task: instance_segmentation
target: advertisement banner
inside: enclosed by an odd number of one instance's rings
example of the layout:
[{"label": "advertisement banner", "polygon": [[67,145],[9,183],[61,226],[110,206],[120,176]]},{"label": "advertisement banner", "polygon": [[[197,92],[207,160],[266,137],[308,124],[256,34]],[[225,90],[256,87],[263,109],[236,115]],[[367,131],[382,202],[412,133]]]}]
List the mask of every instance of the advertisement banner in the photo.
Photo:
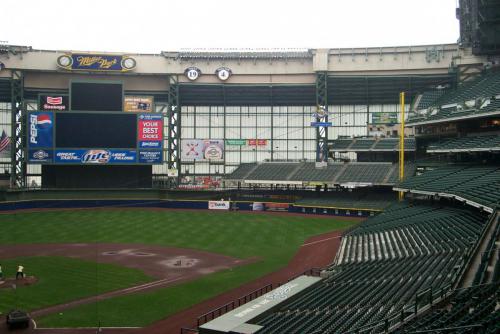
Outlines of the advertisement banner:
[{"label": "advertisement banner", "polygon": [[52,163],[53,161],[53,151],[51,150],[39,149],[29,149],[28,152],[28,162],[33,163]]},{"label": "advertisement banner", "polygon": [[247,140],[243,139],[229,139],[225,141],[225,144],[231,146],[243,146],[247,145]]},{"label": "advertisement banner", "polygon": [[178,177],[178,169],[168,169],[167,172],[167,176],[170,177]]},{"label": "advertisement banner", "polygon": [[163,132],[163,119],[162,115],[144,114],[140,114],[138,122],[138,134],[139,148],[162,148]]},{"label": "advertisement banner", "polygon": [[223,160],[224,154],[224,140],[213,140],[192,139],[182,140],[181,153],[181,160],[208,161],[219,161]]},{"label": "advertisement banner", "polygon": [[53,144],[53,114],[49,112],[33,112],[28,114],[28,147],[33,148],[52,148]]},{"label": "advertisement banner", "polygon": [[332,126],[332,122],[311,122],[311,126],[314,127],[330,127]]},{"label": "advertisement banner", "polygon": [[253,202],[252,206],[252,210],[255,211],[264,211],[265,205],[264,207],[264,203],[260,202]]},{"label": "advertisement banner", "polygon": [[398,117],[397,112],[383,112],[381,113],[372,113],[372,124],[394,124],[398,123]]},{"label": "advertisement banner", "polygon": [[267,146],[268,142],[266,139],[248,139],[247,141],[247,145],[250,146]]},{"label": "advertisement banner", "polygon": [[139,151],[139,163],[150,163],[154,164],[163,162],[162,161],[162,151]]},{"label": "advertisement banner", "polygon": [[40,94],[38,102],[39,110],[46,111],[65,111],[69,110],[69,95],[54,95]]},{"label": "advertisement banner", "polygon": [[229,210],[230,208],[230,202],[228,201],[209,201],[208,204],[208,209],[213,210]]},{"label": "advertisement banner", "polygon": [[269,211],[277,211],[284,212],[289,210],[289,204],[287,203],[282,203],[266,202],[265,205],[265,209]]},{"label": "advertisement banner", "polygon": [[125,96],[124,99],[124,111],[127,112],[153,112],[153,105],[154,97],[152,96]]},{"label": "advertisement banner", "polygon": [[89,164],[117,164],[121,163],[125,164],[136,163],[137,159],[136,151],[132,150],[108,150],[98,149],[90,150],[78,149],[74,150],[68,149],[63,149],[61,150],[56,150],[54,156],[54,162],[57,163]]},{"label": "advertisement banner", "polygon": [[101,54],[85,54],[78,53],[74,54],[67,54],[57,57],[57,65],[62,68],[68,70],[97,71],[114,71],[125,72],[134,69],[136,65],[136,60],[128,56]]}]

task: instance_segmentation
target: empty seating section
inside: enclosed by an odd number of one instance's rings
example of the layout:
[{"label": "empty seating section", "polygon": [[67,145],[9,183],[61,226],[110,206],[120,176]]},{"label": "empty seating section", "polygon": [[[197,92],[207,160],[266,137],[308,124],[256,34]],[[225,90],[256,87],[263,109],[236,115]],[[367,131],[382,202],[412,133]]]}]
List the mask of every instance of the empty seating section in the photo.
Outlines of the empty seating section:
[{"label": "empty seating section", "polygon": [[440,98],[435,101],[434,105],[443,105],[462,102],[477,98],[478,97],[489,97],[494,96],[500,93],[500,72],[494,71],[481,76],[469,82],[465,82],[455,90],[450,90],[447,94],[443,94]]},{"label": "empty seating section", "polygon": [[375,183],[383,183],[388,173],[390,173],[393,166],[391,163],[360,163],[356,164],[352,164],[337,178],[337,182],[344,183],[344,182]]},{"label": "empty seating section", "polygon": [[418,110],[427,108],[434,104],[438,98],[439,98],[448,90],[441,89],[440,90],[428,91],[423,92],[422,96],[417,107],[415,108]]},{"label": "empty seating section", "polygon": [[372,148],[375,150],[395,150],[399,149],[399,140],[396,138],[387,138],[389,139],[380,140],[376,142],[374,147]]},{"label": "empty seating section", "polygon": [[339,172],[343,164],[330,164],[325,168],[315,168],[315,163],[303,163],[299,169],[289,178],[289,180],[298,181],[323,181],[327,180],[332,181]]},{"label": "empty seating section", "polygon": [[[480,113],[499,111],[500,107],[500,101],[497,97],[500,93],[500,71],[492,71],[473,80],[464,83],[456,89],[448,91],[431,103],[419,104],[416,113],[410,115],[408,123],[426,121],[431,121]],[[479,98],[484,99],[479,105],[473,101]],[[454,105],[461,105],[460,109]],[[472,104],[468,107],[466,102]],[[489,99],[489,102],[483,103],[483,102]]]},{"label": "empty seating section", "polygon": [[371,209],[380,210],[385,208],[394,203],[396,196],[394,193],[382,194],[384,193],[376,194],[358,194],[347,192],[330,192],[326,198],[326,193],[324,196],[315,198],[304,198],[296,201],[294,205],[297,206],[304,206],[325,207],[336,208]]},{"label": "empty seating section", "polygon": [[482,166],[460,165],[447,165],[408,179],[396,186],[397,188],[435,193],[441,193],[455,195],[460,197],[494,209],[500,201],[500,166]]},{"label": "empty seating section", "polygon": [[255,163],[242,163],[238,168],[231,173],[229,178],[234,179],[245,179],[248,174],[255,168],[257,164]]},{"label": "empty seating section", "polygon": [[[405,179],[414,175],[415,173],[416,167],[414,163],[408,162],[410,163],[405,163],[404,176]],[[396,165],[389,177],[387,181],[388,184],[394,184],[399,182],[399,169],[398,165]]]},{"label": "empty seating section", "polygon": [[[243,164],[225,178],[229,180],[249,180],[256,181],[261,180],[286,181],[321,182],[335,184],[351,182],[356,183],[393,184],[398,180],[397,173],[398,169],[397,164],[387,163],[329,163],[326,168],[316,168],[315,163],[307,162],[284,162],[280,163]],[[413,175],[415,169],[412,164],[406,164],[407,171],[406,175]]]},{"label": "empty seating section", "polygon": [[[497,282],[492,284],[475,286],[465,289],[455,291],[448,304],[438,309],[434,309],[430,312],[416,318],[397,329],[394,333],[413,333],[416,331],[427,331],[434,333],[500,333],[500,311],[496,308],[499,299],[500,291],[500,284]],[[440,330],[445,328],[449,330]]]},{"label": "empty seating section", "polygon": [[443,141],[429,145],[426,151],[430,153],[437,152],[454,152],[467,151],[496,150],[500,150],[500,134],[493,134],[495,135],[476,136],[457,138],[447,139]]},{"label": "empty seating section", "polygon": [[261,164],[247,176],[247,179],[252,180],[287,180],[292,173],[300,165],[297,163],[265,163]]},{"label": "empty seating section", "polygon": [[351,139],[336,139],[338,140],[333,140],[331,143],[331,148],[334,150],[343,150],[348,148],[353,142],[353,140]]},{"label": "empty seating section", "polygon": [[[329,148],[332,151],[346,152],[353,151],[351,152],[360,151],[395,151],[399,150],[399,138],[354,138],[352,139],[339,139],[330,141]],[[414,138],[405,138],[405,151],[414,151],[416,146]]]},{"label": "empty seating section", "polygon": [[407,203],[399,203],[390,207],[378,216],[368,219],[343,238],[336,264],[328,268],[330,275],[312,287],[306,290],[297,298],[285,303],[280,309],[268,315],[257,323],[265,327],[256,333],[341,333],[379,322],[400,312],[403,306],[413,304],[415,293],[429,288],[438,289],[454,281],[457,270],[465,263],[470,250],[478,240],[484,225],[485,218],[478,213],[465,210],[425,205],[411,205]]},{"label": "empty seating section", "polygon": [[371,149],[374,144],[375,144],[375,140],[371,139],[356,139],[354,143],[350,148],[350,149],[354,151],[357,149]]}]

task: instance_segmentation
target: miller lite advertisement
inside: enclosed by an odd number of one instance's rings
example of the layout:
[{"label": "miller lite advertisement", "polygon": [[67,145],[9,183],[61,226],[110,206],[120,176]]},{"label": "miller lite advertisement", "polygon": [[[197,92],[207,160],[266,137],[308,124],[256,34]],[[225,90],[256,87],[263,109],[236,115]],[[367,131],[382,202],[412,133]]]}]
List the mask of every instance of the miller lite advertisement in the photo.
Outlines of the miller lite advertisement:
[{"label": "miller lite advertisement", "polygon": [[33,112],[29,114],[29,118],[28,125],[29,123],[28,138],[28,144],[30,148],[52,148],[53,144],[53,126],[54,118],[52,113],[48,112]]},{"label": "miller lite advertisement", "polygon": [[39,96],[39,110],[48,111],[65,111],[69,110],[69,97],[66,95],[48,95],[44,94]]},{"label": "miller lite advertisement", "polygon": [[74,150],[68,150],[56,150],[55,153],[54,159],[56,163],[90,164],[98,164],[135,163],[137,159],[136,151],[132,150],[110,150],[98,149],[84,150],[80,149]]}]

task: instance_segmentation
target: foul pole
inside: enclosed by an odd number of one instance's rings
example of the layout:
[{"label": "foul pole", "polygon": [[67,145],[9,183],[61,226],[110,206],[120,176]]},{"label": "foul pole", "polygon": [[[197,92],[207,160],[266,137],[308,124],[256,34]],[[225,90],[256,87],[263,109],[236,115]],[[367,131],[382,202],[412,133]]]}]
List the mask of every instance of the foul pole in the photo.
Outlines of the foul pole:
[{"label": "foul pole", "polygon": [[[401,117],[400,129],[399,140],[399,181],[402,182],[404,178],[404,143],[405,115],[405,93],[401,91],[400,96],[400,107],[401,113],[400,111]],[[403,192],[401,190],[399,193],[399,200],[402,201],[404,196]]]}]

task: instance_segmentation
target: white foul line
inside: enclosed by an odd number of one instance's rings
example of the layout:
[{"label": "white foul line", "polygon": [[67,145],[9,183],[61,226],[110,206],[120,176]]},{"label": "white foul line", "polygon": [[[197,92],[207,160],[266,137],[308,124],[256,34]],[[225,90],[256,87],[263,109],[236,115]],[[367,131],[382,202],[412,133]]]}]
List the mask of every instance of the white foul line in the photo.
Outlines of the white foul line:
[{"label": "white foul line", "polygon": [[333,236],[335,237],[331,237],[320,240],[307,243],[302,245],[301,247],[312,245],[314,244],[323,242],[328,240],[341,238],[343,236]]}]

